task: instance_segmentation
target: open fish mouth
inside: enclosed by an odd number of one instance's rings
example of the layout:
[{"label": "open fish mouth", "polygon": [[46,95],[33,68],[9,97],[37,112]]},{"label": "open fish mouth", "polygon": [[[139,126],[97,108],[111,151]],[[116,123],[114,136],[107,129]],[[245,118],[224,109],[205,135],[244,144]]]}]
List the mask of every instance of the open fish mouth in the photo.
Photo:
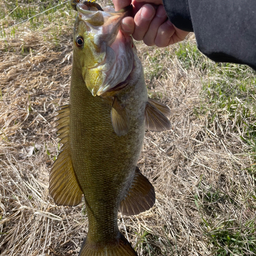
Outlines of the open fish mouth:
[{"label": "open fish mouth", "polygon": [[[98,4],[90,2],[76,3],[76,10],[78,11],[78,15],[75,30],[82,26],[83,28],[83,50],[86,55],[86,61],[82,64],[83,68],[83,75],[87,88],[89,89],[93,96],[101,96],[109,91],[113,91],[113,88],[117,88],[119,84],[123,84],[133,69],[134,50],[131,36],[122,33],[120,27],[122,18],[130,14],[131,8],[128,7],[116,13],[112,7],[101,8]],[[75,32],[75,37],[77,38],[82,35]]]}]

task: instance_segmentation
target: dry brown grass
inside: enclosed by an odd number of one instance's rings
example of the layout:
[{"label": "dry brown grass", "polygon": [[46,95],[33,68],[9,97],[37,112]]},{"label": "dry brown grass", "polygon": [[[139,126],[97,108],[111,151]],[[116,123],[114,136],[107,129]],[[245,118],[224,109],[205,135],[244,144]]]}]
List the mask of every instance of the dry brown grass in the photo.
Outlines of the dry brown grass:
[{"label": "dry brown grass", "polygon": [[[144,146],[138,166],[154,185],[157,199],[155,205],[151,210],[133,217],[120,216],[120,228],[140,255],[214,255],[214,247],[206,235],[212,228],[221,226],[224,221],[234,219],[243,225],[248,220],[254,220],[256,204],[250,194],[255,195],[254,177],[248,173],[247,168],[254,164],[253,156],[247,154],[251,147],[241,139],[241,133],[235,131],[223,115],[221,120],[215,121],[214,125],[210,124],[207,114],[196,114],[194,110],[201,107],[204,102],[201,95],[202,84],[209,80],[208,74],[193,65],[188,69],[184,69],[181,62],[175,55],[178,46],[171,46],[166,49],[159,49],[138,44],[138,51],[145,68],[145,75],[150,95],[159,98],[171,108],[172,114],[170,118],[172,125],[171,130],[162,133],[146,132]],[[72,53],[71,41],[73,22],[72,16],[60,17],[56,14],[62,29],[58,33],[54,24],[46,24],[36,31],[24,30],[20,27],[16,31],[15,37],[0,39],[0,254],[5,256],[26,255],[77,255],[87,231],[87,220],[84,204],[74,207],[58,207],[48,195],[48,179],[49,171],[59,149],[59,145],[54,127],[54,117],[59,106],[67,104],[69,100],[69,93]],[[193,36],[188,39],[191,44],[195,44]],[[205,222],[213,224],[207,226]]]}]

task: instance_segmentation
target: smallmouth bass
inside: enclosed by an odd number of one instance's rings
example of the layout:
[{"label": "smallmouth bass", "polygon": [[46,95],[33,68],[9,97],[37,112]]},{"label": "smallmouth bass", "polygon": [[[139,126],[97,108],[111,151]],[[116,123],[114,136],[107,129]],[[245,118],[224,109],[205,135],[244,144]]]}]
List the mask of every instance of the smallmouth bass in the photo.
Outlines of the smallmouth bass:
[{"label": "smallmouth bass", "polygon": [[120,256],[131,256],[137,255],[128,242],[118,229],[117,220],[118,209],[125,215],[137,214],[149,209],[154,205],[155,199],[154,188],[145,176],[143,176],[136,165],[141,151],[146,128],[157,131],[169,129],[170,123],[166,116],[170,112],[169,108],[162,104],[148,98],[144,78],[142,65],[138,57],[131,37],[122,33],[120,27],[121,19],[131,12],[130,6],[116,13],[111,7],[103,8],[93,2],[85,2],[74,5],[78,13],[74,28],[73,58],[70,97],[70,105],[61,108],[58,115],[58,130],[60,141],[63,145],[62,150],[54,164],[50,173],[49,186],[49,191],[56,204],[73,206],[79,204],[84,193],[89,225],[88,233],[80,252],[79,256]]}]

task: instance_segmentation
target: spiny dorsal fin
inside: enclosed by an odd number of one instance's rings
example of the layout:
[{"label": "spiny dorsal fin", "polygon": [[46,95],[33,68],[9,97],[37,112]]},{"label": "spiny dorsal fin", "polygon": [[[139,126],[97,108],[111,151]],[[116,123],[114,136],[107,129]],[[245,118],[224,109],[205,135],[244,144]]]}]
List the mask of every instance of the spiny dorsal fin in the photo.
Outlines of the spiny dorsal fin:
[{"label": "spiny dorsal fin", "polygon": [[135,174],[132,184],[125,197],[121,202],[120,207],[120,211],[125,215],[135,215],[140,213],[141,212],[148,210],[154,205],[155,201],[155,193],[154,188],[152,185],[144,175],[142,175],[138,167],[136,167]]},{"label": "spiny dorsal fin", "polygon": [[125,108],[121,106],[116,97],[114,97],[114,98],[111,111],[111,119],[113,128],[115,132],[118,136],[122,136],[126,134],[127,133],[129,129],[128,120],[126,113]]},{"label": "spiny dorsal fin", "polygon": [[171,126],[170,122],[166,116],[165,115],[165,114],[169,114],[171,112],[166,109],[170,109],[168,107],[160,103],[158,103],[154,100],[150,100],[146,103],[145,114],[145,125],[146,129],[153,131],[160,131],[169,130]]},{"label": "spiny dorsal fin", "polygon": [[59,138],[61,138],[61,143],[64,143],[62,150],[54,164],[50,172],[49,185],[49,192],[52,197],[57,205],[68,205],[70,206],[80,204],[82,196],[82,192],[79,186],[74,172],[72,163],[70,155],[69,140],[69,119],[70,121],[69,113],[70,115],[69,105],[61,108],[58,112],[57,128],[59,134]]}]

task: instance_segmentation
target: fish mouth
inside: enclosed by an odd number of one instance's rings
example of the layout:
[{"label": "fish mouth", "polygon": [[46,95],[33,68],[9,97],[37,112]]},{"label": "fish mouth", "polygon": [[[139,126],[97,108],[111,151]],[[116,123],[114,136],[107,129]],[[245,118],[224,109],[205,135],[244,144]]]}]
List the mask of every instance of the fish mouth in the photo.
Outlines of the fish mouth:
[{"label": "fish mouth", "polygon": [[103,8],[96,3],[84,1],[86,2],[76,4],[76,9],[78,12],[78,16],[79,22],[84,22],[86,29],[86,34],[87,38],[91,38],[90,47],[93,45],[94,49],[90,49],[92,56],[98,56],[102,54],[92,65],[83,65],[83,74],[86,85],[94,97],[95,96],[106,96],[108,91],[113,92],[113,88],[119,87],[117,85],[123,83],[132,71],[133,67],[134,50],[131,36],[125,34],[120,30],[121,20],[126,16],[130,15],[132,10],[132,6],[127,7],[121,11],[115,12],[112,7],[107,7]]}]

